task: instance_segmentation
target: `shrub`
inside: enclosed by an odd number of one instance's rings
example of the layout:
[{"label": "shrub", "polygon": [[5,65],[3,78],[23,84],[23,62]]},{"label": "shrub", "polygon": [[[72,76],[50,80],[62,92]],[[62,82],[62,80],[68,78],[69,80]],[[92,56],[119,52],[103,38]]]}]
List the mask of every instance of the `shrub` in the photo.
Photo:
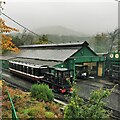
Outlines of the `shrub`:
[{"label": "shrub", "polygon": [[48,85],[44,84],[34,84],[31,88],[31,95],[32,97],[46,101],[52,101],[54,97],[52,90],[50,89]]},{"label": "shrub", "polygon": [[20,95],[14,95],[12,99],[13,103],[14,103],[22,98]]},{"label": "shrub", "polygon": [[35,116],[40,112],[39,107],[35,107],[37,106],[31,108],[25,109],[21,112],[26,116],[27,115],[33,117]]},{"label": "shrub", "polygon": [[79,118],[88,119],[92,118],[90,119],[94,120],[106,118],[109,118],[110,114],[110,112],[104,108],[105,102],[103,100],[109,96],[111,92],[111,90],[105,89],[107,90],[103,90],[101,87],[100,89],[92,91],[90,95],[90,97],[88,101],[89,102],[86,102],[76,94],[76,93],[74,90],[70,103],[65,107],[64,114],[64,118]]},{"label": "shrub", "polygon": [[54,118],[54,113],[50,112],[45,112],[45,117],[48,118]]}]

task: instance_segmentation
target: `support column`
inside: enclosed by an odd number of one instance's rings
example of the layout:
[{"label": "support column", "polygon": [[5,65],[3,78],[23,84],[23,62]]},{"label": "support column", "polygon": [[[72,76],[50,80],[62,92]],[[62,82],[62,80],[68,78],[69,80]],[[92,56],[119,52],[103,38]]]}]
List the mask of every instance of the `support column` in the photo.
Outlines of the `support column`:
[{"label": "support column", "polygon": [[99,63],[97,61],[96,64],[96,77],[98,77],[98,68],[99,70],[98,66],[99,68]]}]

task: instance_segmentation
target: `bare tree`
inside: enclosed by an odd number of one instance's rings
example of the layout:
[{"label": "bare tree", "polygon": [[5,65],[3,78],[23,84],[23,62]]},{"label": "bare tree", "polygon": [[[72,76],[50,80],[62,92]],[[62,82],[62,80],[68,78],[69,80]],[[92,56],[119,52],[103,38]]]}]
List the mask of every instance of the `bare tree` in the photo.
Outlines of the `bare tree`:
[{"label": "bare tree", "polygon": [[[111,52],[114,45],[114,42],[117,40],[118,40],[118,44],[119,44],[119,39],[120,39],[120,29],[115,29],[113,32],[109,33],[109,38],[110,38],[110,49],[108,50],[108,52]],[[118,46],[119,46],[119,45]]]}]

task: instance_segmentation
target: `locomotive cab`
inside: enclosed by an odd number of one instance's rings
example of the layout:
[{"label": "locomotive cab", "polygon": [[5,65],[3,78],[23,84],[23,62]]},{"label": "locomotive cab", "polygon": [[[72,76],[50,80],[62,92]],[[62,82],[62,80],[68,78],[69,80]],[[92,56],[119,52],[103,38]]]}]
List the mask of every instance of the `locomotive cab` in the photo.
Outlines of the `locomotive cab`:
[{"label": "locomotive cab", "polygon": [[59,87],[60,92],[63,93],[67,93],[65,92],[69,93],[72,92],[72,86],[73,78],[71,72],[71,70],[69,70],[66,68],[56,68],[54,69],[55,75],[55,79],[54,83],[58,85]]}]

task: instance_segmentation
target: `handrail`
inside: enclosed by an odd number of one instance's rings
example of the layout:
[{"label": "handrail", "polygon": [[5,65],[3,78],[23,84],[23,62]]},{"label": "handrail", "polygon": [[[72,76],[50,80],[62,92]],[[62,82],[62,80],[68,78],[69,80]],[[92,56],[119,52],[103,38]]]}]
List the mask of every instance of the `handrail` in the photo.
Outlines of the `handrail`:
[{"label": "handrail", "polygon": [[11,103],[12,107],[11,106],[12,112],[12,120],[18,120],[18,119],[15,109],[14,105],[12,101],[12,99],[8,90],[6,90],[8,94],[9,99]]}]

